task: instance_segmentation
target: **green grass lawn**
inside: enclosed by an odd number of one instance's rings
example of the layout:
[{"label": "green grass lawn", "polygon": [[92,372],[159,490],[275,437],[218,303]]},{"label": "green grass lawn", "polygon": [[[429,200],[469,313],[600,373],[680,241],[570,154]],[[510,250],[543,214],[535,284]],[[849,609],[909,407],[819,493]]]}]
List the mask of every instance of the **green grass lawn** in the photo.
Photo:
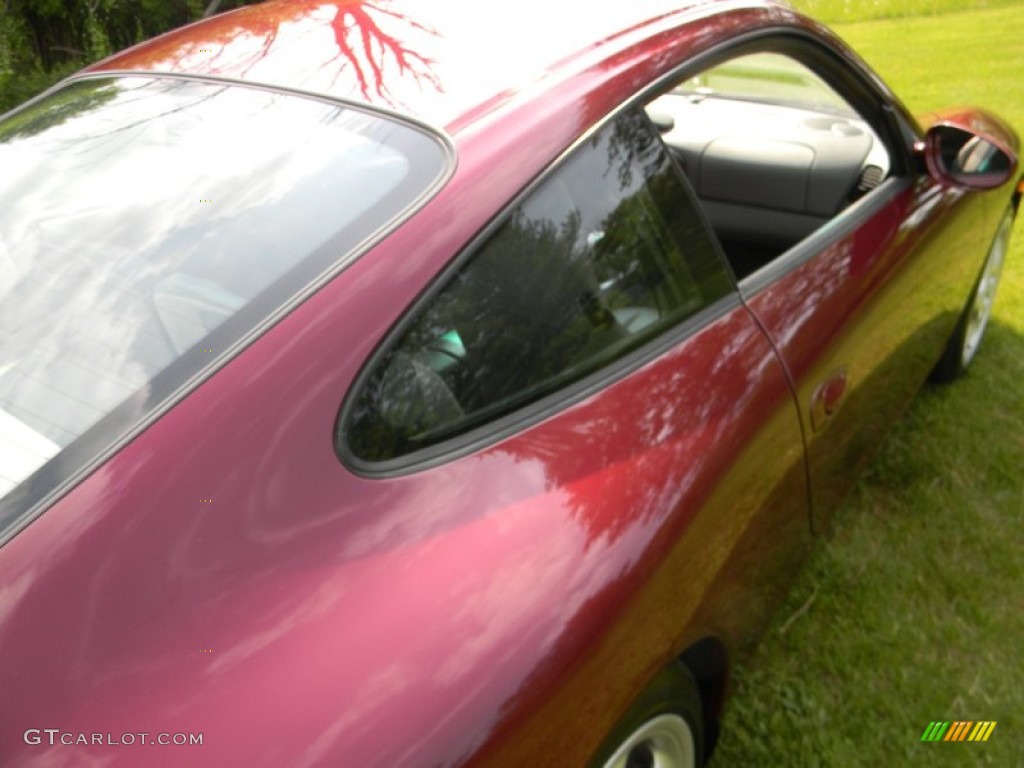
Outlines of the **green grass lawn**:
[{"label": "green grass lawn", "polygon": [[880,19],[892,19],[916,16],[939,15],[968,10],[990,9],[1020,5],[1022,0],[788,0],[791,4],[817,19],[832,24],[846,23]]},{"label": "green grass lawn", "polygon": [[[1019,220],[992,324],[969,376],[952,386],[926,388],[888,440],[850,500],[835,516],[832,533],[818,547],[754,659],[738,668],[715,767],[778,765],[791,766],[1024,765],[1024,233]],[[876,1],[805,0],[796,4],[819,17],[841,22],[833,28],[866,58],[914,112],[959,103],[983,104],[1001,113],[1021,132],[1024,127],[1024,2],[941,0]],[[980,744],[920,743],[920,738],[930,720],[997,720],[990,741]]]}]

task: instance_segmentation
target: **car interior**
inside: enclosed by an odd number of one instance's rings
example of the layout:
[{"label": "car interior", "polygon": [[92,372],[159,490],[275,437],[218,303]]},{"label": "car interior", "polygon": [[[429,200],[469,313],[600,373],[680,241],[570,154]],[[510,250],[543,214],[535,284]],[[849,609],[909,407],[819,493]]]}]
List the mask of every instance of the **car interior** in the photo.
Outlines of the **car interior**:
[{"label": "car interior", "polygon": [[885,179],[891,170],[887,149],[872,129],[825,83],[803,64],[780,54],[760,53],[736,58],[681,83],[648,104],[646,110],[688,178],[724,250],[738,280],[743,279],[798,243]]}]

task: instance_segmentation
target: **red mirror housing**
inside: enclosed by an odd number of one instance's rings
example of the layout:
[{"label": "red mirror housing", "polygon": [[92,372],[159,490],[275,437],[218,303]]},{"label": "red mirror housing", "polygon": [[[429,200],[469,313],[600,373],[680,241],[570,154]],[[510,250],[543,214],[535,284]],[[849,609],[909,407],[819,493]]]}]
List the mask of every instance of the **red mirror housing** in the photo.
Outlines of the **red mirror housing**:
[{"label": "red mirror housing", "polygon": [[1013,178],[1018,165],[1019,140],[1011,128],[981,110],[963,110],[941,116],[927,131],[923,148],[924,156],[929,173],[938,180],[959,186],[976,189],[992,189],[1002,186]]}]

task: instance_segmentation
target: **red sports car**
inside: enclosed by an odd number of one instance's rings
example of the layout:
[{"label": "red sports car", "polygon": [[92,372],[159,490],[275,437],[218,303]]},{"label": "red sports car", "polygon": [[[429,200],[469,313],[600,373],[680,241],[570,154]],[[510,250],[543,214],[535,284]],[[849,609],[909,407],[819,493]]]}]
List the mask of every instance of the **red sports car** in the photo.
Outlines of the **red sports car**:
[{"label": "red sports car", "polygon": [[0,763],[4,766],[695,766],[711,754],[733,655],[756,637],[804,550],[896,416],[927,377],[953,379],[971,363],[986,326],[1021,189],[1015,132],[985,110],[963,107],[916,120],[856,55],[823,27],[776,2],[472,2],[277,0],[213,18],[114,55],[0,119]]}]

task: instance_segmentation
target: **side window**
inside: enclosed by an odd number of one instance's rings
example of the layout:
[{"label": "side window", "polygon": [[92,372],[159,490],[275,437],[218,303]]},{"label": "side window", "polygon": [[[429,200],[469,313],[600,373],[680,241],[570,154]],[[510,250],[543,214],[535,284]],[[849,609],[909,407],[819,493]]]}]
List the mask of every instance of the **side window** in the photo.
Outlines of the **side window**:
[{"label": "side window", "polygon": [[663,138],[689,178],[735,272],[740,279],[762,267],[812,233],[885,180],[891,169],[890,153],[870,125],[858,115],[840,95],[807,66],[787,56],[774,53],[760,53],[736,57],[681,83],[646,107],[663,133]]},{"label": "side window", "polygon": [[728,293],[732,284],[685,187],[646,116],[638,110],[625,113],[590,139],[544,181],[426,302],[354,391],[341,437],[354,455],[364,460],[385,460],[408,454],[479,426],[583,377],[618,358]]}]

